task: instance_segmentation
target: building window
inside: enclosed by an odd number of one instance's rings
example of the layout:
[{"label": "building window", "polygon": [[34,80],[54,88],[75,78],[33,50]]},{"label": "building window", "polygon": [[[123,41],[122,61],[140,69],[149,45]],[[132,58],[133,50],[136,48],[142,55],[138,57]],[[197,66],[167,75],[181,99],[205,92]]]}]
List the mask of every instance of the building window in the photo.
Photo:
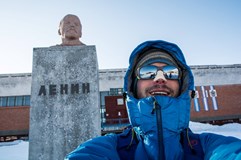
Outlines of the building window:
[{"label": "building window", "polygon": [[7,101],[8,97],[0,97],[0,106],[7,106]]},{"label": "building window", "polygon": [[30,96],[24,96],[24,101],[23,106],[30,106]]},{"label": "building window", "polygon": [[107,91],[101,91],[100,94],[100,102],[101,106],[104,106],[105,104],[105,97],[109,95],[109,92]]},{"label": "building window", "polygon": [[22,106],[23,104],[23,96],[18,96],[17,95],[16,100],[15,106]]},{"label": "building window", "polygon": [[15,106],[15,97],[14,96],[12,97],[8,97],[8,101],[7,106]]},{"label": "building window", "polygon": [[4,97],[0,97],[0,106],[30,106],[30,96],[28,95],[24,96],[14,96]]},{"label": "building window", "polygon": [[117,105],[124,105],[124,103],[123,98],[118,98],[117,101]]},{"label": "building window", "polygon": [[110,88],[110,95],[122,95],[123,93],[123,88]]}]

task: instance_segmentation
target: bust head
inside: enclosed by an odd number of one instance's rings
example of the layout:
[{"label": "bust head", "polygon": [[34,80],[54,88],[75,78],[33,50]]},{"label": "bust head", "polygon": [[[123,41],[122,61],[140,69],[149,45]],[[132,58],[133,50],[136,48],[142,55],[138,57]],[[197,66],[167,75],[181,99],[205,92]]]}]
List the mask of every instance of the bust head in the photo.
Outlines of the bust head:
[{"label": "bust head", "polygon": [[68,14],[60,21],[59,29],[58,32],[60,36],[61,34],[62,44],[60,45],[70,45],[68,46],[75,45],[82,45],[84,44],[80,42],[79,38],[81,38],[82,34],[82,27],[81,23],[79,19],[76,15]]}]

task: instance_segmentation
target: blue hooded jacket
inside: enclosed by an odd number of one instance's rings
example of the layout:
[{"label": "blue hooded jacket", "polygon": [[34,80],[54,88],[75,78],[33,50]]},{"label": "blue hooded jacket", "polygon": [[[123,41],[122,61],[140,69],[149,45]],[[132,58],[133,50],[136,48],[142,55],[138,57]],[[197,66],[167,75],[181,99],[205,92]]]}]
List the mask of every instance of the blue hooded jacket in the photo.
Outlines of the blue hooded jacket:
[{"label": "blue hooded jacket", "polygon": [[[180,142],[181,134],[189,125],[191,100],[190,94],[194,87],[194,79],[190,68],[186,63],[185,59],[182,52],[177,45],[161,40],[154,41],[148,41],[141,44],[134,49],[129,60],[129,66],[126,73],[124,81],[124,86],[125,98],[129,120],[131,124],[139,142],[135,151],[135,160],[149,159],[157,160],[161,159],[174,160],[179,160],[184,159],[184,153],[182,144]],[[146,53],[149,49],[160,49],[165,51],[170,54],[175,61],[176,61],[182,72],[181,86],[180,95],[177,97],[159,96],[152,96],[139,99],[135,99],[132,87],[133,85],[133,79],[134,69],[139,57]],[[88,141],[82,144],[75,150],[66,156],[66,160],[89,159],[107,159],[116,160],[120,159],[117,149],[117,134],[108,134],[108,135],[95,138]],[[241,140],[233,137],[226,137],[219,135],[207,133],[198,135],[199,136],[204,155],[204,159],[241,159]]]}]

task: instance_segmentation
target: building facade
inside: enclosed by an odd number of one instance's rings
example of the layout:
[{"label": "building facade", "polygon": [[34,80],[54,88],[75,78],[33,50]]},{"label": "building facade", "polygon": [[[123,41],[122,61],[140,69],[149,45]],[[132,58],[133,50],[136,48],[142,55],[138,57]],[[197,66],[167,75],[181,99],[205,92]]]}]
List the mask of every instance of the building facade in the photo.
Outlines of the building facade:
[{"label": "building facade", "polygon": [[[192,71],[195,79],[195,84],[196,96],[192,102],[191,113],[191,121],[205,122],[217,124],[221,124],[229,122],[240,122],[241,118],[241,99],[239,98],[241,94],[241,64],[235,64],[233,65],[213,65],[191,66]],[[28,135],[29,125],[29,115],[31,88],[31,73],[25,73],[21,74],[0,74],[0,137],[15,135]],[[102,128],[103,132],[117,130],[128,124],[128,118],[124,102],[122,97],[124,76],[126,72],[125,68],[121,69],[103,69],[99,70],[99,81],[100,103],[100,109],[102,124]]]}]

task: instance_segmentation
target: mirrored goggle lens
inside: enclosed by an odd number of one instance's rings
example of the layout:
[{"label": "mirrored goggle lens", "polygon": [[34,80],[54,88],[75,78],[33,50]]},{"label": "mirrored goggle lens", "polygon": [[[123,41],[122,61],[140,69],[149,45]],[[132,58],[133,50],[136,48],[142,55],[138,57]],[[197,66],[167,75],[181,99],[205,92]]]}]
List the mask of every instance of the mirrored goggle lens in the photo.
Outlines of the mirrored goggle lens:
[{"label": "mirrored goggle lens", "polygon": [[169,79],[175,79],[175,80],[179,79],[179,70],[174,66],[164,66],[162,69],[166,78]]},{"label": "mirrored goggle lens", "polygon": [[160,67],[154,66],[148,65],[150,66],[145,66],[140,68],[139,71],[139,75],[137,76],[141,79],[154,79],[156,75],[158,70],[162,70],[164,75],[166,79],[172,79],[176,80],[179,79],[179,73],[178,69],[174,66],[168,66]]}]

